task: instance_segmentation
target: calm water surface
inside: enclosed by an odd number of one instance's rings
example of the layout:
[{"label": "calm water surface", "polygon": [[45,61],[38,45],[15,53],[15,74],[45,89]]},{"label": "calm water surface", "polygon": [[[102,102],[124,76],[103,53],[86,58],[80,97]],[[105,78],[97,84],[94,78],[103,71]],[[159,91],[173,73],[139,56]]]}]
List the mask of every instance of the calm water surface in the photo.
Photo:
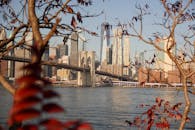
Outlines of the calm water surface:
[{"label": "calm water surface", "polygon": [[[137,108],[137,105],[142,104],[153,104],[156,97],[160,97],[171,102],[172,103],[183,102],[183,92],[178,92],[173,89],[163,88],[158,89],[144,88],[128,88],[114,87],[92,88],[65,88],[57,87],[54,89],[61,94],[60,104],[64,106],[67,112],[63,115],[58,116],[61,120],[80,119],[90,122],[93,126],[95,130],[129,130],[133,129],[128,126],[125,122],[125,120],[132,120],[135,116],[139,115],[145,110],[142,108]],[[9,109],[12,103],[12,96],[1,87],[0,88],[0,100],[1,98],[0,107],[0,125],[5,126]],[[186,124],[186,129],[190,130],[195,128],[195,114],[190,113],[191,123]],[[192,111],[195,111],[195,96],[191,95],[191,99],[193,104],[192,107]],[[171,129],[173,130],[178,128],[176,123],[174,121]]]}]

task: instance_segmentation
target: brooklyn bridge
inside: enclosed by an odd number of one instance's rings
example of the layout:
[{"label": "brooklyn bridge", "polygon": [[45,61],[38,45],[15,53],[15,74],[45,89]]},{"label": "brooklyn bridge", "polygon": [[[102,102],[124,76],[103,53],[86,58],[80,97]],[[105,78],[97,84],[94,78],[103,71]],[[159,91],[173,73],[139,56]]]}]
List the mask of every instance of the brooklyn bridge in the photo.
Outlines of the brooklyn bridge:
[{"label": "brooklyn bridge", "polygon": [[[95,67],[85,66],[75,66],[67,64],[54,62],[55,61],[41,61],[41,63],[42,65],[53,66],[55,67],[68,69],[80,72],[82,77],[86,76],[87,72],[88,73],[94,72],[94,74],[106,76],[113,78],[120,79],[118,80],[125,81],[133,81],[130,77],[118,75],[102,71],[96,70],[95,71]],[[25,62],[30,63],[30,59],[26,58],[17,57],[13,56],[5,56],[0,58],[2,60],[7,60],[19,62]],[[88,76],[93,76],[89,79],[94,79],[95,77],[95,75],[90,75]],[[83,85],[83,83],[80,84]],[[94,84],[94,83],[90,83],[93,84]],[[93,80],[91,81],[93,82]]]}]

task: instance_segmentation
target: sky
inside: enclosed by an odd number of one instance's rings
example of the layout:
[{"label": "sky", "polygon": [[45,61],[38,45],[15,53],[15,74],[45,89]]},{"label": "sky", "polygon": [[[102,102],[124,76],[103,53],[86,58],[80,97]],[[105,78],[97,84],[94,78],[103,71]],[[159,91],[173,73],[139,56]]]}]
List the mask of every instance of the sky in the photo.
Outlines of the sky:
[{"label": "sky", "polygon": [[[93,14],[98,14],[103,11],[104,13],[98,17],[86,18],[83,19],[83,24],[79,23],[79,27],[80,26],[94,32],[98,33],[99,35],[100,36],[100,27],[103,22],[107,22],[111,24],[113,27],[111,28],[115,28],[115,24],[116,26],[119,22],[122,24],[127,24],[132,18],[134,16],[138,14],[138,10],[136,10],[135,5],[139,5],[139,4],[143,5],[148,4],[149,8],[149,11],[153,14],[148,16],[144,19],[144,30],[143,35],[148,38],[153,32],[159,31],[159,27],[155,26],[154,27],[154,23],[161,22],[160,19],[161,19],[163,15],[163,10],[164,12],[162,5],[160,4],[160,0],[92,0],[92,6],[85,7],[76,9],[73,11],[80,11],[84,14],[85,13],[95,15]],[[153,56],[154,50],[155,49],[151,46],[147,45],[133,37],[130,37],[130,51],[131,49],[130,56],[132,60],[134,60],[135,54],[141,52],[146,52],[145,54],[147,58],[148,59]],[[86,48],[87,50],[92,51],[96,51],[97,56],[96,57],[98,60],[100,57],[100,37],[97,37],[96,36],[92,36],[87,33],[83,33],[83,36],[87,39]],[[56,38],[55,40],[55,37],[54,40],[49,41],[51,45],[55,45],[61,43],[63,39]],[[70,23],[70,21],[65,18],[64,19],[61,23]],[[184,32],[183,31],[185,27],[180,27],[178,33]],[[16,3],[19,3],[14,0],[15,1],[12,1],[16,8],[18,7]],[[73,0],[74,4],[77,0]],[[194,6],[195,2],[194,2],[192,6]],[[138,27],[135,29],[139,29]],[[111,38],[111,42],[112,44],[112,40]],[[70,4],[72,4],[71,1]],[[111,32],[113,31],[112,29]]]}]

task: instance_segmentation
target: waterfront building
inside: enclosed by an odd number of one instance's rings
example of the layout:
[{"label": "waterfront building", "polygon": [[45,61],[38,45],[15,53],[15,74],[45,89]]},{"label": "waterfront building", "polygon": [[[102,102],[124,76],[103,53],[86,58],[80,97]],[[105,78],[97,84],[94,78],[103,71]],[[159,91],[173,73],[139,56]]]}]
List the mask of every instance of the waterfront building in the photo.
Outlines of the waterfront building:
[{"label": "waterfront building", "polygon": [[149,80],[148,76],[149,78],[148,71],[146,68],[141,67],[139,68],[138,77],[138,82],[142,84],[142,83],[149,82]]},{"label": "waterfront building", "polygon": [[60,81],[62,81],[69,80],[70,72],[70,70],[62,68],[63,69],[58,69],[57,71],[57,75],[56,79]]},{"label": "waterfront building", "polygon": [[100,61],[101,63],[106,62],[107,62],[107,56],[108,58],[107,53],[107,47],[111,46],[110,45],[110,35],[111,25],[109,23],[105,22],[101,24],[101,39],[100,54]]},{"label": "waterfront building", "polygon": [[152,83],[150,82],[155,83],[160,83],[165,82],[165,78],[163,77],[165,77],[165,73],[160,70],[156,70],[153,69],[149,70],[149,82]]},{"label": "waterfront building", "polygon": [[150,82],[155,83],[160,83],[165,82],[165,75],[164,77],[165,73],[163,71],[159,70],[152,69],[143,67],[140,67],[138,73],[138,82],[141,83],[145,83],[149,82],[152,83]]},{"label": "waterfront building", "polygon": [[[193,62],[189,62],[184,65],[184,70],[185,68],[186,72],[191,72],[195,71],[195,63]],[[195,84],[195,75],[194,73],[191,77],[190,75],[190,79],[189,77],[188,82],[190,82],[194,84]]]},{"label": "waterfront building", "polygon": [[181,76],[180,72],[176,69],[174,70],[172,70],[168,71],[168,75],[167,82],[170,83],[181,83]]}]

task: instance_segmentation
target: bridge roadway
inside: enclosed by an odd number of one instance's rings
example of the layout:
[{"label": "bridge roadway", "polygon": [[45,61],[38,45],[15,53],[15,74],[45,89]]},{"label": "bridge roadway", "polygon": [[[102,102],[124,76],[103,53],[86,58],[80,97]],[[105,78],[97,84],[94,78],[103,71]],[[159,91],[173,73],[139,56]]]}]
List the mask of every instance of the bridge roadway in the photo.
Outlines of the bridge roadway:
[{"label": "bridge roadway", "polygon": [[[77,71],[86,72],[90,72],[90,68],[87,68],[75,66],[67,64],[54,62],[52,61],[41,61],[41,64],[44,65],[53,66],[63,68],[69,69]],[[121,76],[117,75],[102,71],[95,70],[95,73],[101,75],[108,76],[114,78],[115,78],[126,81],[132,81],[129,77],[123,76]],[[26,62],[30,63],[30,59],[17,57],[11,56],[4,56],[0,58],[2,60],[8,60],[20,62]]]}]

